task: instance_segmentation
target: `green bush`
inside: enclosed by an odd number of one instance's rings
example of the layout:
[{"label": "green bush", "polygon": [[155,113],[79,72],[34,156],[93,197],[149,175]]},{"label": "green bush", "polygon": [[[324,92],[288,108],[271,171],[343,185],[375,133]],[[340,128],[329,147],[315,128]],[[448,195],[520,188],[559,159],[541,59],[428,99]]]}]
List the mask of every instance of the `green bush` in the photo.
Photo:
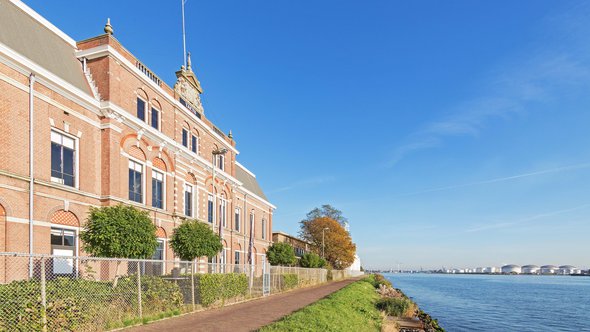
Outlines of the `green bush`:
[{"label": "green bush", "polygon": [[246,274],[234,273],[223,274],[215,273],[207,274],[195,275],[195,286],[200,304],[204,306],[209,306],[220,300],[225,304],[225,300],[247,295],[248,289],[248,280]]},{"label": "green bush", "polygon": [[282,277],[282,281],[283,289],[292,289],[298,286],[298,278],[297,274],[284,274],[280,277]]},{"label": "green bush", "polygon": [[305,253],[301,258],[299,262],[300,266],[306,268],[322,268],[326,266],[326,261],[318,255],[314,253]]},{"label": "green bush", "polygon": [[[112,282],[100,282],[81,279],[59,278],[46,281],[46,307],[43,308],[41,300],[41,289],[39,281],[16,281],[0,286],[0,331],[17,331],[42,330],[42,316],[46,318],[48,331],[62,331],[101,330],[119,326],[126,320],[134,318],[138,314],[137,280],[136,276],[129,276],[121,279],[117,287],[112,289]],[[182,295],[177,285],[157,277],[142,276],[142,307],[145,314],[152,314],[177,310],[182,307]]]},{"label": "green bush", "polygon": [[390,316],[395,316],[399,317],[411,315],[416,308],[413,302],[407,298],[380,298],[376,303],[377,308],[385,313]]}]

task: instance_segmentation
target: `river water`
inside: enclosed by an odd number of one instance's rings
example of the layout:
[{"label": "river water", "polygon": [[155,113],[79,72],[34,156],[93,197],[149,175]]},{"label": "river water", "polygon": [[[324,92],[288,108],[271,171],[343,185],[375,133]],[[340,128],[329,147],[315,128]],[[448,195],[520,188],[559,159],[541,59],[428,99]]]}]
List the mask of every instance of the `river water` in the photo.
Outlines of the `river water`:
[{"label": "river water", "polygon": [[433,274],[385,274],[395,287],[400,289],[417,303],[420,308],[438,320],[441,326],[450,332],[461,331],[590,331],[590,277],[506,275],[455,275]]}]

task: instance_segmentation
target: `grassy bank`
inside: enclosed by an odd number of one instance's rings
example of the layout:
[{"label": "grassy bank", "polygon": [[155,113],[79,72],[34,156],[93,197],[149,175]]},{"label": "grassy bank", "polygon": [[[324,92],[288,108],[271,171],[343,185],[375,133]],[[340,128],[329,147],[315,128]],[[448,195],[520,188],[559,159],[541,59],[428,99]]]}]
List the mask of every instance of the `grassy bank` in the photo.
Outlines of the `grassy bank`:
[{"label": "grassy bank", "polygon": [[376,331],[380,331],[382,316],[374,304],[379,297],[372,282],[372,276],[371,276],[354,283],[327,297],[292,314],[273,324],[264,327],[259,331]]}]

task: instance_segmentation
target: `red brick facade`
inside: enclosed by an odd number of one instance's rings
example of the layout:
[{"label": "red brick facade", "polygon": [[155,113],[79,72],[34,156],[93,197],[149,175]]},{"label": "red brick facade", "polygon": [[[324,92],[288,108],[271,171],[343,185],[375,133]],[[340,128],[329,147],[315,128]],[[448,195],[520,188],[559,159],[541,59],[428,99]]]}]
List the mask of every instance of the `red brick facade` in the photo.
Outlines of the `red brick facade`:
[{"label": "red brick facade", "polygon": [[[151,78],[138,69],[139,61],[111,35],[103,35],[77,43],[74,51],[83,71],[84,61],[89,75],[87,91],[82,91],[59,79],[59,75],[47,74],[33,61],[24,63],[17,55],[0,52],[0,141],[2,161],[0,165],[0,252],[29,252],[29,100],[30,74],[35,75],[33,106],[34,110],[33,151],[34,169],[33,252],[48,254],[52,252],[50,234],[52,229],[71,229],[78,235],[86,220],[89,207],[128,204],[148,211],[158,229],[157,235],[165,241],[165,260],[175,258],[166,240],[185,218],[195,218],[207,223],[209,219],[209,195],[213,194],[214,207],[213,226],[217,232],[225,207],[226,224],[223,230],[226,262],[233,264],[238,250],[240,264],[245,264],[250,238],[250,214],[253,214],[255,259],[259,263],[272,239],[272,216],[274,208],[261,193],[257,194],[235,175],[238,167],[241,173],[248,172],[236,162],[236,141],[219,131],[202,113],[200,118],[181,104],[179,91]],[[52,134],[74,142],[74,163],[73,186],[52,175]],[[130,161],[135,162],[141,174],[141,183],[138,187],[139,202],[130,201]],[[160,175],[163,180],[162,208],[154,207],[152,181]],[[212,165],[213,151],[227,148],[222,169],[216,166],[213,182]],[[192,187],[191,216],[186,216],[185,185]],[[145,102],[145,122],[137,117],[138,101]],[[158,129],[153,128],[152,115],[153,110],[159,112]],[[182,146],[183,128],[188,134],[188,147]],[[240,211],[239,226],[235,222],[235,209]],[[81,254],[81,244],[77,240],[76,254]],[[0,283],[4,278],[4,266],[0,270]],[[198,146],[192,149],[193,135]]]}]

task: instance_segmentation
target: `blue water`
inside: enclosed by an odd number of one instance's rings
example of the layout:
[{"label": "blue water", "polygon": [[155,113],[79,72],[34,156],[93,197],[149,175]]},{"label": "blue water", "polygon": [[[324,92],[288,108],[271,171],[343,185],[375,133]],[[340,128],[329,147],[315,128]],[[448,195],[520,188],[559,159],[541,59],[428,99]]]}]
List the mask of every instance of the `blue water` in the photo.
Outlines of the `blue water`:
[{"label": "blue water", "polygon": [[399,288],[416,302],[420,308],[438,320],[441,326],[450,332],[461,331],[590,331],[590,277],[552,276],[542,276],[472,275],[412,274],[385,274],[395,287]]}]

